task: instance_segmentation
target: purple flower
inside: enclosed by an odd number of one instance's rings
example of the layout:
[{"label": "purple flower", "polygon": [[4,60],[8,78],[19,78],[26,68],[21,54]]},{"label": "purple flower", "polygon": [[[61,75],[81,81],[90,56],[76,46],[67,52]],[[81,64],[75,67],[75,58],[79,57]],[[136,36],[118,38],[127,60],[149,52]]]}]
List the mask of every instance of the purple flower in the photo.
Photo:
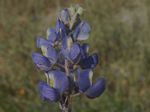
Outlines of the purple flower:
[{"label": "purple flower", "polygon": [[72,63],[77,64],[75,63],[79,62],[79,60],[81,55],[80,52],[81,54],[80,49],[80,45],[78,43],[74,43],[71,48],[67,48],[62,50],[62,52],[65,58],[72,62]]},{"label": "purple flower", "polygon": [[62,20],[64,24],[68,24],[70,20],[70,16],[69,11],[68,9],[65,9],[61,11],[59,16],[61,20]]},{"label": "purple flower", "polygon": [[87,69],[83,70],[78,70],[77,79],[77,83],[79,90],[79,92],[83,93],[89,98],[95,98],[99,96],[104,92],[106,84],[106,81],[104,79],[100,79],[94,84],[92,83],[92,79],[93,73],[91,69]]},{"label": "purple flower", "polygon": [[50,62],[54,64],[55,62],[56,64],[58,54],[57,56],[57,50],[56,52],[55,48],[53,48],[52,44],[51,46],[51,41],[49,41],[45,39],[41,38],[37,38],[37,47],[42,49],[44,55],[48,58]]},{"label": "purple flower", "polygon": [[62,23],[64,22],[59,19],[57,19],[56,27],[55,28],[57,33],[66,33],[67,27],[65,27],[64,23]]},{"label": "purple flower", "polygon": [[94,53],[95,54],[90,54],[89,51],[89,45],[86,43],[82,43],[79,41],[88,39],[91,29],[90,25],[86,22],[80,20],[80,14],[81,16],[83,9],[79,6],[74,7],[76,8],[68,8],[61,11],[58,18],[57,17],[56,26],[47,30],[47,38],[38,37],[36,43],[37,48],[40,48],[42,52],[41,54],[36,52],[35,51],[32,55],[32,59],[34,63],[37,67],[38,68],[43,71],[46,76],[47,80],[47,82],[42,81],[39,85],[39,88],[42,99],[47,100],[53,102],[59,102],[62,108],[67,108],[63,106],[65,106],[70,103],[68,97],[72,96],[77,93],[84,94],[89,98],[95,98],[101,95],[104,91],[106,86],[106,82],[104,79],[100,79],[95,83],[92,82],[93,70],[95,68],[99,61],[98,54]]},{"label": "purple flower", "polygon": [[39,86],[40,91],[42,98],[50,101],[58,101],[59,99],[62,95],[67,93],[69,89],[69,80],[65,73],[58,70],[53,70],[55,71],[51,71],[46,74],[48,76],[49,80],[49,86],[47,83],[43,82],[40,83]]},{"label": "purple flower", "polygon": [[37,48],[41,48],[43,46],[48,46],[52,44],[51,41],[49,41],[41,37],[38,37],[36,40],[36,42]]},{"label": "purple flower", "polygon": [[67,91],[69,88],[69,80],[67,76],[64,72],[57,70],[53,70],[55,71],[50,71],[48,72],[48,76],[50,80],[50,83],[52,81],[53,82],[51,86],[53,86],[56,90],[57,88],[57,92],[58,91],[60,95],[66,92],[67,92]]},{"label": "purple flower", "polygon": [[40,82],[39,84],[39,88],[41,96],[43,100],[46,100],[54,102],[58,101],[60,97],[59,94],[56,89],[55,89],[51,87],[46,83],[44,82]]},{"label": "purple flower", "polygon": [[91,55],[81,59],[79,63],[80,67],[84,69],[91,68],[95,68],[98,63],[99,59],[98,61],[98,55],[97,54],[93,54]]},{"label": "purple flower", "polygon": [[84,43],[83,45],[82,43],[80,50],[81,50],[82,58],[84,58],[88,56],[89,46],[88,44]]},{"label": "purple flower", "polygon": [[92,84],[92,78],[93,74],[92,70],[88,69],[84,69],[86,70],[80,71],[78,69],[78,77],[77,81],[79,88],[80,93],[81,92],[85,92]]},{"label": "purple flower", "polygon": [[60,38],[57,32],[56,33],[56,29],[52,28],[49,28],[47,31],[47,38],[53,46],[57,41],[58,43],[59,38]]},{"label": "purple flower", "polygon": [[40,54],[35,52],[35,53],[32,54],[32,59],[36,66],[40,69],[46,71],[50,70],[51,64],[49,60],[44,56]]},{"label": "purple flower", "polygon": [[84,21],[82,21],[76,28],[73,34],[74,41],[75,40],[84,40],[88,39],[90,31],[91,31],[91,29],[88,23]]},{"label": "purple flower", "polygon": [[106,87],[106,81],[103,79],[98,79],[100,80],[96,80],[98,81],[90,87],[85,93],[87,97],[91,98],[95,98],[101,95],[104,91]]}]

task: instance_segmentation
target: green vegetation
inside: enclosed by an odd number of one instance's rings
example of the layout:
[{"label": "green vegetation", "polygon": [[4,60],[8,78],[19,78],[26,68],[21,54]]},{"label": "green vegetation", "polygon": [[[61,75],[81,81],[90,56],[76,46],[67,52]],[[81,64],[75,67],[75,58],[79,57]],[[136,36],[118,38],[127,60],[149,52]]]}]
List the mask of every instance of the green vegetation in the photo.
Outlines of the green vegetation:
[{"label": "green vegetation", "polygon": [[46,36],[46,29],[53,26],[55,23],[56,17],[58,10],[76,3],[80,4],[85,10],[84,14],[82,18],[86,18],[86,19],[92,27],[91,37],[88,41],[91,46],[91,51],[98,52],[100,55],[101,61],[95,70],[94,77],[98,77],[98,75],[107,79],[107,89],[101,97],[93,100],[89,100],[84,96],[73,99],[73,112],[150,112],[150,46],[150,0],[76,0],[67,0],[63,1],[55,0],[0,0],[0,112],[57,112],[58,108],[56,104],[41,101],[39,96],[38,87],[38,83],[41,78],[43,78],[43,72],[37,71],[31,59],[31,52],[37,50],[35,46],[35,37],[41,35]]}]

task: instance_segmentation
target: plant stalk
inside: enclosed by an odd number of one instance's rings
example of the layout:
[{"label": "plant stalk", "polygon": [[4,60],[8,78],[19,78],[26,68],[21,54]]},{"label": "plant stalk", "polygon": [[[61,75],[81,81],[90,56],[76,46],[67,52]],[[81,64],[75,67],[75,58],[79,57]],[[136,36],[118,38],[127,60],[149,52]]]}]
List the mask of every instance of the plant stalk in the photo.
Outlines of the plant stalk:
[{"label": "plant stalk", "polygon": [[60,106],[60,110],[62,110],[59,112],[71,112],[71,105],[70,100],[70,96],[66,96],[62,98],[62,101],[60,101],[60,105],[58,106]]}]

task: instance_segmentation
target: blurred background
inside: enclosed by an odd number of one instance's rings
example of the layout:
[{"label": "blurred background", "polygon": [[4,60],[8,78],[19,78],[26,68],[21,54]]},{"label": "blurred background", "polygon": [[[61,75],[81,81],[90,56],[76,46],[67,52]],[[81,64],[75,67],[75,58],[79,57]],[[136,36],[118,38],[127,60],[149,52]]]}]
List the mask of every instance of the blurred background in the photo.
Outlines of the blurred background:
[{"label": "blurred background", "polygon": [[34,65],[31,59],[31,53],[38,50],[35,45],[35,40],[38,35],[46,36],[46,29],[55,25],[57,15],[59,10],[75,4],[80,4],[85,10],[82,19],[88,21],[92,28],[92,32],[88,41],[90,45],[91,52],[98,52],[101,60],[99,65],[96,68],[94,72],[94,81],[98,77],[105,77],[107,80],[107,88],[103,95],[91,101],[84,96],[77,97],[73,99],[73,112],[150,112],[150,0],[0,0],[0,112],[59,112],[58,105],[54,103],[42,102],[39,95],[38,88],[38,83],[43,77],[43,72],[37,70]]}]

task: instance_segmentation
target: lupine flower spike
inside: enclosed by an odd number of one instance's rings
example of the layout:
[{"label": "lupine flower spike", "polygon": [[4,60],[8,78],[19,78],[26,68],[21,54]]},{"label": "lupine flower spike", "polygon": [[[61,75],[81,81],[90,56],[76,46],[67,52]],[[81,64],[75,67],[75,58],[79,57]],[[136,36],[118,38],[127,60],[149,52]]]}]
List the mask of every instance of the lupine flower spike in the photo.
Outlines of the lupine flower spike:
[{"label": "lupine flower spike", "polygon": [[53,28],[49,28],[47,31],[47,38],[38,37],[36,42],[37,46],[37,47],[41,49],[42,53],[40,53],[34,52],[32,55],[32,59],[37,68],[43,71],[46,76],[47,80],[48,81],[41,81],[39,84],[39,89],[41,97],[44,100],[52,102],[58,102],[60,106],[61,112],[71,112],[71,104],[70,98],[74,96],[76,96],[76,94],[83,94],[89,98],[93,99],[99,96],[103,93],[105,89],[106,81],[103,79],[98,79],[95,84],[92,82],[93,70],[95,68],[99,61],[98,54],[94,53],[95,54],[90,54],[89,51],[89,45],[86,43],[80,42],[87,39],[88,39],[91,29],[90,25],[85,21],[80,20],[80,15],[82,14],[83,10],[80,6],[74,6],[76,7],[67,8],[61,11],[57,19],[56,26]]}]

